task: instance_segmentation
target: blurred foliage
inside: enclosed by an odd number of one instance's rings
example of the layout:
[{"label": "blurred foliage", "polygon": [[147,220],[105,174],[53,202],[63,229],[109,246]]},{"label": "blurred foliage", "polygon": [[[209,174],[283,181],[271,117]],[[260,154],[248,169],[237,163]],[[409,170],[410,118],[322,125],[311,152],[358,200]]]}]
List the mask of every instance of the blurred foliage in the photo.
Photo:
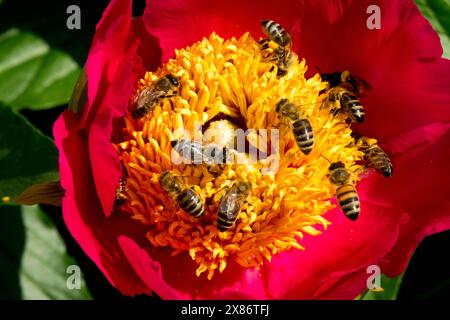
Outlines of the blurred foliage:
[{"label": "blurred foliage", "polygon": [[13,112],[11,109],[0,106],[0,198],[7,197],[13,198],[17,196],[30,185],[41,182],[58,180],[58,166],[57,151],[52,140],[44,135],[36,129],[22,116]]},{"label": "blurred foliage", "polygon": [[439,33],[441,41],[444,51],[444,57],[450,58],[450,0],[415,0],[419,8],[424,15],[430,22],[434,29]]},{"label": "blurred foliage", "polygon": [[67,285],[68,278],[73,275],[73,271],[68,273],[67,268],[72,265],[76,265],[75,260],[67,255],[65,245],[53,223],[45,213],[37,206],[20,207],[20,206],[0,207],[0,299],[89,299],[90,295],[80,272],[80,288],[69,289]]},{"label": "blurred foliage", "polygon": [[380,284],[383,290],[381,291],[375,291],[367,290],[356,299],[358,300],[396,300],[399,292],[403,277],[403,274],[399,276],[394,278],[390,278],[383,274],[381,276]]},{"label": "blurred foliage", "polygon": [[51,49],[47,43],[32,33],[22,31],[18,29],[10,29],[0,35],[0,100],[11,106],[15,109],[25,108],[38,109],[49,108],[67,103],[76,80],[80,71],[80,69],[74,60],[68,55],[61,51]]}]

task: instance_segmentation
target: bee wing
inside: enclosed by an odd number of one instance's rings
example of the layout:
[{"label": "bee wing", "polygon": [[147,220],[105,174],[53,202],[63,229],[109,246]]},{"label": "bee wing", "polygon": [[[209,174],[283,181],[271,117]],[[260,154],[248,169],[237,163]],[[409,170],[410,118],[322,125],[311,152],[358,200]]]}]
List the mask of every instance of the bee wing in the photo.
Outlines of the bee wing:
[{"label": "bee wing", "polygon": [[343,88],[351,92],[355,91],[354,90],[354,88],[352,84],[348,82],[341,82],[337,87]]},{"label": "bee wing", "polygon": [[352,75],[349,81],[349,82],[352,86],[354,91],[359,94],[364,96],[364,92],[372,89],[372,87],[369,82],[361,78],[353,76]]},{"label": "bee wing", "polygon": [[200,164],[203,160],[203,158],[202,145],[196,141],[182,140],[179,143],[175,144],[174,148],[183,158],[191,160],[193,164]]},{"label": "bee wing", "polygon": [[226,193],[224,197],[225,199],[220,204],[220,208],[221,212],[226,212],[227,218],[231,220],[235,218],[239,211],[241,205],[239,200],[238,197],[237,191],[233,188]]},{"label": "bee wing", "polygon": [[224,164],[231,161],[231,155],[232,157],[230,150],[225,147],[221,147],[215,144],[209,144],[203,148],[204,161],[208,164]]},{"label": "bee wing", "polygon": [[84,66],[80,74],[69,102],[69,109],[73,111],[74,112],[82,112],[87,100],[87,78],[86,69]]},{"label": "bee wing", "polygon": [[202,161],[208,163],[207,159],[205,159],[203,151],[203,147],[202,144],[196,141],[193,141],[190,145],[190,152],[191,160],[193,160],[195,164],[200,164]]},{"label": "bee wing", "polygon": [[162,97],[166,94],[164,91],[155,91],[150,87],[143,89],[140,94],[136,96],[134,102],[136,106],[136,108],[140,108],[153,103],[154,102],[158,99]]}]

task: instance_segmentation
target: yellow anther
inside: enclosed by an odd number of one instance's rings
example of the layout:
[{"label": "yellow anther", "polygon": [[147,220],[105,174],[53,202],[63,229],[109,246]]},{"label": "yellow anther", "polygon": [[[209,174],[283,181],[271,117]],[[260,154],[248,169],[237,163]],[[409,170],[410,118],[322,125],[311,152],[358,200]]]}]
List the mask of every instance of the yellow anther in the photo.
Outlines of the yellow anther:
[{"label": "yellow anther", "polygon": [[[123,193],[129,200],[120,206],[119,214],[126,214],[143,223],[147,229],[146,237],[152,246],[170,248],[172,255],[187,254],[198,266],[195,273],[199,277],[203,272],[209,280],[216,274],[224,272],[229,261],[235,261],[243,267],[258,267],[270,260],[274,254],[294,249],[304,250],[300,243],[304,235],[318,236],[322,233],[315,227],[321,226],[324,230],[330,224],[322,215],[334,207],[329,200],[335,192],[327,177],[329,162],[322,157],[343,161],[353,174],[362,168],[355,164],[364,156],[352,142],[351,131],[342,116],[330,117],[329,110],[320,107],[324,97],[319,94],[326,86],[317,75],[305,80],[306,63],[295,58],[287,76],[277,77],[273,62],[261,60],[259,44],[248,33],[237,39],[224,40],[215,33],[185,49],[175,50],[175,56],[155,72],[147,72],[137,85],[137,93],[168,73],[178,76],[181,86],[179,95],[162,99],[150,114],[138,120],[132,118],[128,111],[125,116],[123,141],[118,142],[115,147],[126,170],[127,188]],[[251,162],[250,156],[238,155],[244,163],[227,165],[217,174],[212,174],[205,165],[173,164],[171,156],[171,140],[183,138],[194,138],[194,134],[203,140],[203,135],[195,121],[201,121],[202,127],[209,120],[226,116],[233,118],[236,124],[241,124],[243,130],[253,129],[246,139],[261,152],[267,153],[266,160]],[[283,126],[274,107],[281,98],[286,98],[298,105],[299,111],[309,119],[314,130],[315,146],[307,157],[297,147],[290,126]],[[158,178],[163,170],[171,170],[186,187],[193,187],[205,203],[205,210],[202,218],[194,218],[184,213],[173,199],[162,191]],[[224,233],[216,228],[217,209],[224,192],[238,179],[251,182],[252,191],[233,226]],[[260,170],[276,159],[269,146],[278,142],[272,140],[270,133],[260,134],[259,129],[280,129],[279,153],[279,166],[277,171],[265,174]],[[272,50],[277,47],[270,42]]]}]

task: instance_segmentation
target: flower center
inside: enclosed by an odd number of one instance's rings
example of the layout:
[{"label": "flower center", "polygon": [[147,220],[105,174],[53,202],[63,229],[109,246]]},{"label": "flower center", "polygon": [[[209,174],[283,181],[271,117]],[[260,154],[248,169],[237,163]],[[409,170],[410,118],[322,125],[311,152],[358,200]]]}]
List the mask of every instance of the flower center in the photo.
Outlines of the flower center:
[{"label": "flower center", "polygon": [[[115,145],[124,168],[124,187],[120,189],[121,203],[117,210],[144,224],[148,230],[146,236],[153,247],[169,247],[173,254],[189,254],[197,265],[196,276],[205,272],[209,280],[217,270],[222,273],[233,260],[243,267],[258,267],[275,254],[293,249],[304,249],[301,243],[304,234],[316,236],[322,233],[316,227],[326,228],[330,223],[322,216],[335,206],[329,201],[335,195],[335,188],[328,177],[330,162],[341,161],[355,181],[361,167],[355,163],[364,157],[353,142],[352,133],[343,114],[333,115],[329,109],[321,107],[325,95],[319,93],[327,87],[318,74],[305,80],[306,64],[293,53],[293,62],[285,76],[277,76],[277,65],[263,57],[260,44],[247,33],[238,40],[234,38],[225,40],[214,33],[208,38],[175,52],[175,56],[154,73],[148,71],[138,84],[137,95],[169,73],[179,79],[180,93],[159,99],[154,108],[144,117],[136,119],[130,111],[126,113],[122,142]],[[198,124],[205,126],[213,122],[225,138],[229,129],[214,121],[224,117],[246,130],[247,145],[253,145],[265,156],[254,162],[244,155],[244,163],[227,163],[215,173],[202,164],[175,164],[172,160],[172,141],[181,138],[174,133],[182,131],[195,135],[204,136]],[[169,170],[185,188],[192,188],[200,197],[204,206],[202,217],[195,217],[182,210],[176,199],[161,186],[160,175]],[[217,225],[218,213],[222,198],[238,180],[246,182],[251,186],[248,196],[242,203],[236,220],[228,230],[220,231]],[[301,151],[293,134],[292,121],[276,110],[280,99],[286,99],[297,106],[302,119],[308,119],[314,132],[314,146],[308,155]],[[275,170],[263,170],[276,157],[278,162]],[[279,129],[278,140],[271,134]],[[277,154],[273,153],[275,143]]]}]

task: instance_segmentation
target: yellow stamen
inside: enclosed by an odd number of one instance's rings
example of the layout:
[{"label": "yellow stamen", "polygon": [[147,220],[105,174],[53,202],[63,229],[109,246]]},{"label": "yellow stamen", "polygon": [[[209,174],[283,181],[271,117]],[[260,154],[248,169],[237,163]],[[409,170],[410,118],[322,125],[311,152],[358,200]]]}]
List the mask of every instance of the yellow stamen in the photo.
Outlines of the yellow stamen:
[{"label": "yellow stamen", "polygon": [[[326,228],[330,224],[322,215],[334,207],[329,201],[334,195],[334,188],[327,177],[330,161],[342,161],[358,181],[356,174],[361,167],[355,164],[363,155],[353,143],[351,131],[342,114],[332,117],[328,109],[320,107],[324,96],[319,93],[327,87],[318,74],[308,80],[304,76],[307,68],[304,60],[299,62],[297,56],[285,77],[279,78],[274,63],[263,61],[258,43],[247,32],[239,39],[224,40],[214,33],[210,37],[181,50],[176,50],[175,57],[155,72],[147,72],[138,84],[137,93],[168,73],[179,77],[181,85],[180,95],[160,101],[151,114],[139,120],[134,120],[127,111],[123,131],[124,141],[115,145],[126,171],[127,188],[123,192],[127,200],[118,211],[142,222],[148,229],[146,236],[154,247],[170,247],[174,254],[187,254],[197,263],[196,276],[205,272],[210,280],[216,271],[223,272],[232,260],[244,267],[258,267],[275,254],[293,249],[305,250],[300,243],[305,234],[315,236],[322,234],[316,226]],[[227,164],[217,177],[201,165],[176,165],[171,162],[171,140],[179,137],[174,136],[175,129],[183,129],[202,138],[202,134],[195,126],[196,120],[204,124],[219,114],[227,115],[246,125],[245,129],[280,129],[280,159],[278,172],[263,174],[261,170],[267,165],[262,161],[255,163],[244,157],[247,164]],[[176,203],[162,190],[157,179],[163,170],[170,170],[188,186],[194,186],[204,201],[208,199],[203,217],[199,219],[191,217],[178,208]],[[286,98],[299,105],[304,117],[309,119],[314,130],[315,144],[311,153],[306,157],[296,145],[291,129],[279,119],[275,106],[280,98]],[[220,233],[215,225],[218,205],[225,191],[237,178],[251,183],[252,191],[232,228]],[[249,133],[248,140],[262,151],[270,151],[271,135],[263,136]]]}]

